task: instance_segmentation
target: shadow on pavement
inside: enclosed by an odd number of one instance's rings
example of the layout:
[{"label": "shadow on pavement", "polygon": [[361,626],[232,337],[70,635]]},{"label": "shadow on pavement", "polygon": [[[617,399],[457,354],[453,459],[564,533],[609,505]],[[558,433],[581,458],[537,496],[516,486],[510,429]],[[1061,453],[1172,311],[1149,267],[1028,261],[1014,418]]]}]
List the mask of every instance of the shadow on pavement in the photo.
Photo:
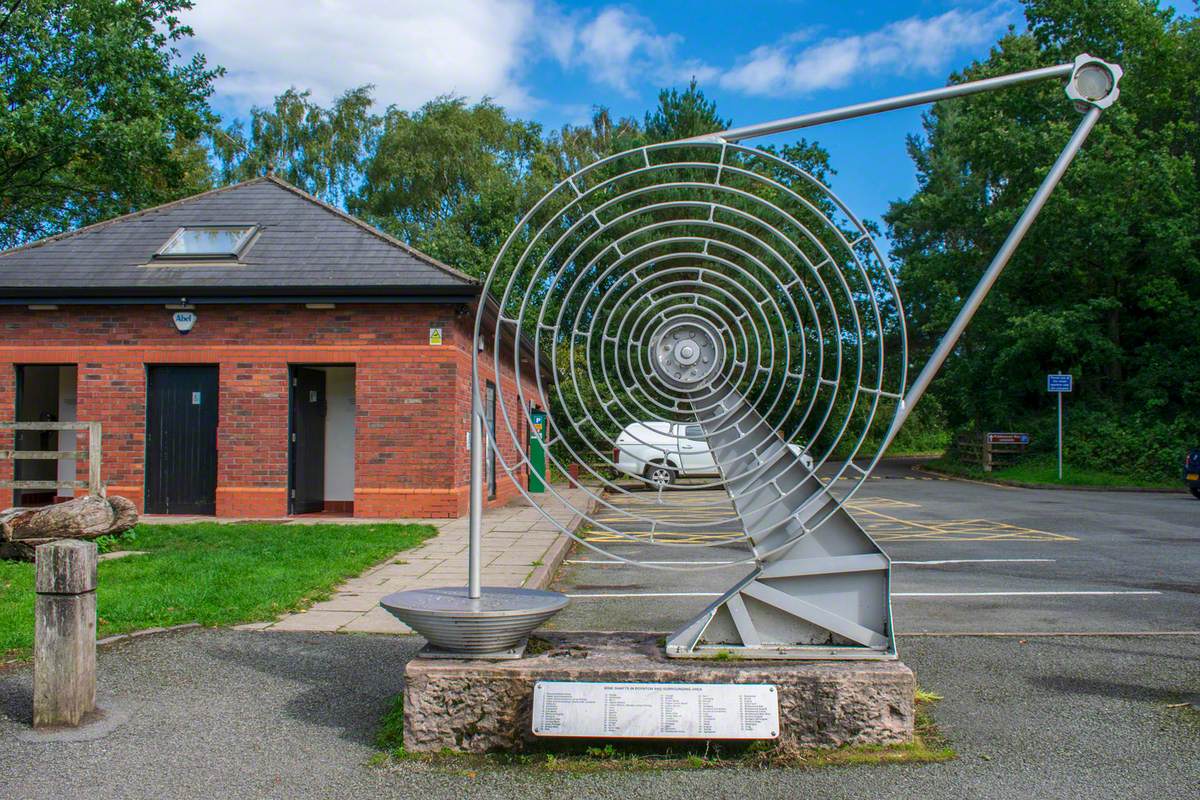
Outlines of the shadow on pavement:
[{"label": "shadow on pavement", "polygon": [[[297,721],[338,731],[339,738],[362,745],[373,746],[380,716],[387,710],[389,698],[403,690],[403,667],[425,641],[416,637],[349,636],[341,634],[311,634],[273,632],[251,635],[265,639],[264,646],[234,647],[225,642],[210,643],[205,649],[211,656],[225,663],[233,663],[271,677],[305,684],[306,688],[283,705],[283,713]],[[348,647],[329,646],[343,639]],[[379,669],[380,662],[388,663],[389,669]]]}]

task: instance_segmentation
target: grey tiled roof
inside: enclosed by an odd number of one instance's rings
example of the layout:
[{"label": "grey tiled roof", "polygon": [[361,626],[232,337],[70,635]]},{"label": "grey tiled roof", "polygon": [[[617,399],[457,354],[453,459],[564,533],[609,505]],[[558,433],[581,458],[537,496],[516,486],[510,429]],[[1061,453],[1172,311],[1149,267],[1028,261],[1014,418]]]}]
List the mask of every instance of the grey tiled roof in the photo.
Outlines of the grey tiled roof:
[{"label": "grey tiled roof", "polygon": [[[340,293],[438,295],[477,295],[478,282],[274,177],[262,177],[121,217],[0,253],[0,297],[85,293],[146,295],[156,293],[235,294],[239,292],[294,294]],[[179,227],[199,225],[259,225],[259,233],[237,262],[156,262],[153,256]]]}]

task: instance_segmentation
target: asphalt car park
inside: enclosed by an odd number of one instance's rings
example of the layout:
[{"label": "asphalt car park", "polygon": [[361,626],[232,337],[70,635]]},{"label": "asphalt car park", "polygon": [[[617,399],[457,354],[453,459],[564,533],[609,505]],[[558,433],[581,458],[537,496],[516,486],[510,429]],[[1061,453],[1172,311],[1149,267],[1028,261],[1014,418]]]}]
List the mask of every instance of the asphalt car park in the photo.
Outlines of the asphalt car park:
[{"label": "asphalt car park", "polygon": [[[912,667],[922,688],[942,696],[930,713],[958,757],[949,763],[875,770],[777,774],[752,788],[756,796],[890,796],[1020,798],[1200,798],[1200,525],[1200,506],[1189,494],[1030,490],[939,479],[913,470],[913,463],[886,461],[850,502],[851,512],[892,558],[893,619],[900,658]],[[689,546],[629,541],[602,529],[582,534],[605,554],[577,544],[559,574],[557,587],[573,601],[551,624],[561,629],[671,631],[686,623],[751,567],[713,562],[744,560],[747,551],[718,491],[693,494],[675,519],[725,521],[688,529]],[[596,513],[608,527],[648,540],[646,530],[611,508]],[[613,497],[613,506],[653,503],[653,491]],[[686,785],[673,780],[662,794],[686,796]],[[620,558],[669,563],[632,566]],[[655,540],[671,527],[654,524]],[[666,568],[708,566],[705,572]]]},{"label": "asphalt car park", "polygon": [[[892,559],[893,617],[897,634],[1006,633],[1034,634],[1097,633],[1200,634],[1200,508],[1188,494],[1034,490],[939,479],[915,470],[911,461],[886,462],[850,501],[851,512]],[[601,524],[582,534],[597,550],[576,544],[556,582],[575,601],[554,621],[557,628],[671,630],[687,621],[748,570],[747,551],[723,490],[671,490],[652,541],[648,527],[620,513],[629,507],[653,517],[658,494],[640,491],[610,497],[612,509],[601,508],[596,515]],[[645,567],[623,563],[622,557],[649,563]],[[681,520],[690,523],[677,532],[669,522]]]}]

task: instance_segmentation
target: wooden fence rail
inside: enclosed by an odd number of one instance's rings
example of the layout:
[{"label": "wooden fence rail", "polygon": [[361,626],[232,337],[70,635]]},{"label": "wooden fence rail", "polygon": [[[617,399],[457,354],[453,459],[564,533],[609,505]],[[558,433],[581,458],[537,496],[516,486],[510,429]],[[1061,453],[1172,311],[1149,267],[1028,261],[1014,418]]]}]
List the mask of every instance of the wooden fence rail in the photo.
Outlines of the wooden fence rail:
[{"label": "wooden fence rail", "polygon": [[1013,465],[1025,451],[1029,441],[1028,434],[971,432],[959,434],[955,440],[954,449],[960,462],[972,465],[979,465],[984,472],[990,472],[994,469]]},{"label": "wooden fence rail", "polygon": [[0,450],[0,459],[21,460],[78,460],[86,457],[88,461],[88,480],[0,480],[0,488],[26,490],[42,489],[49,490],[86,488],[90,496],[106,496],[106,489],[101,477],[101,422],[26,422],[0,422],[0,430],[26,431],[87,432],[88,438],[86,450]]}]

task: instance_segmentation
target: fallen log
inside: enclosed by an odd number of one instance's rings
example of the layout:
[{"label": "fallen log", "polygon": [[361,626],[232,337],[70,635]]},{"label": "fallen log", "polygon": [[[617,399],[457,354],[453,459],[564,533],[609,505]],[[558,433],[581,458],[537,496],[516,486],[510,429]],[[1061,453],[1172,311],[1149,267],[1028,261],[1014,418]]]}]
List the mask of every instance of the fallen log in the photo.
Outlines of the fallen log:
[{"label": "fallen log", "polygon": [[103,497],[89,495],[58,504],[37,508],[13,508],[0,512],[0,559],[33,560],[35,548],[39,545],[61,539],[93,539],[101,536],[119,534],[133,527],[138,521],[137,509],[130,500],[119,496]]}]

